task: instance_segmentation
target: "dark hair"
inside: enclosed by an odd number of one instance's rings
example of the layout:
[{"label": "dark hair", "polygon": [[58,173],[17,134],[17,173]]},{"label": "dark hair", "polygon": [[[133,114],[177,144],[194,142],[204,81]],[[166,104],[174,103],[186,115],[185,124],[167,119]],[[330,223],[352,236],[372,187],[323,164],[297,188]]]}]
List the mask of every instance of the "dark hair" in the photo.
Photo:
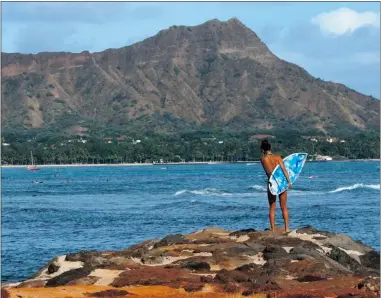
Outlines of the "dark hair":
[{"label": "dark hair", "polygon": [[267,141],[269,140],[262,140],[261,145],[261,150],[265,151],[269,151],[271,148],[271,144]]}]

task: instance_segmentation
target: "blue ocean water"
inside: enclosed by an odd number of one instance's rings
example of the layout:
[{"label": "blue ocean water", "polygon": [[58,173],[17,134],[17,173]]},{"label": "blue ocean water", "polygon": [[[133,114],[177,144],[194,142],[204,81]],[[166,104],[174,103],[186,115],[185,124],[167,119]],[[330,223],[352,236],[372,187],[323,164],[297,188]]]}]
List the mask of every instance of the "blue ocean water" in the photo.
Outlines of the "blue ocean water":
[{"label": "blue ocean water", "polygon": [[[28,278],[55,256],[82,250],[119,250],[146,239],[159,238],[172,233],[187,233],[209,226],[217,226],[227,229],[268,228],[268,204],[265,189],[265,176],[260,164],[218,164],[214,165],[168,165],[117,167],[69,167],[43,168],[37,172],[30,172],[20,168],[2,168],[2,266],[1,275],[2,281],[18,281]],[[289,194],[288,203],[290,218],[290,228],[311,225],[322,230],[344,233],[373,247],[379,251],[380,233],[380,162],[338,162],[316,163],[308,162]],[[278,206],[276,217],[277,224],[283,224],[280,210]]]}]

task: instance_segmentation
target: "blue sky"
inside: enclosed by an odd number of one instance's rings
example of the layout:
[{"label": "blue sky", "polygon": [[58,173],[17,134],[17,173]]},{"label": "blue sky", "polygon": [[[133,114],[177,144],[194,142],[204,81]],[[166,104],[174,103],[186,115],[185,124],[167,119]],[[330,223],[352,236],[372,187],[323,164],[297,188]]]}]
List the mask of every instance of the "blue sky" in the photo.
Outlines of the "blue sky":
[{"label": "blue sky", "polygon": [[380,3],[361,2],[232,2],[111,2],[2,2],[2,52],[35,53],[45,51],[61,51],[80,52],[84,50],[95,52],[125,46],[147,38],[172,25],[197,25],[214,18],[224,21],[236,17],[259,36],[278,57],[302,66],[315,77],[342,83],[362,93],[380,98]]}]

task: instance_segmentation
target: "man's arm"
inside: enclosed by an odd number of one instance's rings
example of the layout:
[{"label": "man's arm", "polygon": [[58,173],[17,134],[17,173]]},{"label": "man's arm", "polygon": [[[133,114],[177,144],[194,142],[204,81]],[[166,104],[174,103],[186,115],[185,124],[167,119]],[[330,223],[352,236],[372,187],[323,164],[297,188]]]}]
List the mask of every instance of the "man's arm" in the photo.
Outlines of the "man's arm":
[{"label": "man's arm", "polygon": [[287,171],[284,165],[282,158],[279,155],[278,163],[279,161],[279,166],[280,166],[288,182],[289,189],[291,186],[291,182]]}]

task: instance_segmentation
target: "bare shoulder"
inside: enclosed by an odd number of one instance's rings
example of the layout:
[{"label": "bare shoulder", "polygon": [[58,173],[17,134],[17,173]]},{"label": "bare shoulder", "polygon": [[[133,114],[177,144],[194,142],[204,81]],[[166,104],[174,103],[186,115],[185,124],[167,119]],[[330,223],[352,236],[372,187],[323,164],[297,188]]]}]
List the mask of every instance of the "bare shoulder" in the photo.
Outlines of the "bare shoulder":
[{"label": "bare shoulder", "polygon": [[276,155],[276,158],[278,162],[282,162],[283,160],[281,156],[282,155]]}]

